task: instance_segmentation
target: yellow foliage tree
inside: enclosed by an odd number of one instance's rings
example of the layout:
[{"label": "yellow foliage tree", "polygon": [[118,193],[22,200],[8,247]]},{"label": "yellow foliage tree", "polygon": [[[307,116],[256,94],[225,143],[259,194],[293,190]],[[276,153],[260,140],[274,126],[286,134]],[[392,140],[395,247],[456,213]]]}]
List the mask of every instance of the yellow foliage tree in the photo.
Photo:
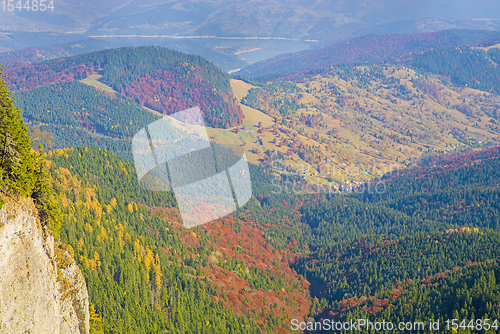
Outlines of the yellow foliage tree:
[{"label": "yellow foliage tree", "polygon": [[100,257],[98,253],[96,252],[94,252],[94,259],[96,266],[100,266],[101,264]]},{"label": "yellow foliage tree", "polygon": [[139,262],[141,261],[140,250],[141,246],[140,245],[139,240],[135,240],[133,246],[134,252],[134,256]]},{"label": "yellow foliage tree", "polygon": [[83,250],[84,242],[83,238],[80,238],[79,242],[78,240],[78,247],[79,251],[82,251]]},{"label": "yellow foliage tree", "polygon": [[160,263],[160,259],[158,254],[156,254],[155,257],[155,280],[156,286],[158,290],[161,289],[161,281],[162,275]]},{"label": "yellow foliage tree", "polygon": [[75,253],[73,247],[69,244],[65,245],[67,246],[68,251],[73,258],[74,258]]}]

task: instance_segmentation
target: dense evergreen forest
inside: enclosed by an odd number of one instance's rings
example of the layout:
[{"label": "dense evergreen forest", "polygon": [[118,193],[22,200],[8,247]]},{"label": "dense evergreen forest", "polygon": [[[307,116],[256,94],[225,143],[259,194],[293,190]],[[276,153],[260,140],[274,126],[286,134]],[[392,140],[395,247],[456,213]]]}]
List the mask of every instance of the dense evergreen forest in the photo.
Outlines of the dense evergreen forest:
[{"label": "dense evergreen forest", "polygon": [[498,83],[500,75],[500,70],[498,66],[500,63],[500,50],[495,48],[490,49],[486,52],[480,49],[474,49],[468,46],[461,46],[457,47],[439,48],[414,57],[408,62],[412,66],[420,70],[435,73],[449,77],[453,83],[459,86],[464,86],[498,94],[500,93],[500,87]]},{"label": "dense evergreen forest", "polygon": [[[311,283],[311,295],[316,298],[312,306],[312,315],[316,314],[317,319],[349,319],[368,318],[372,321],[383,319],[387,321],[441,319],[441,322],[451,318],[468,319],[496,319],[500,305],[496,280],[500,274],[498,263],[500,256],[500,215],[499,206],[500,179],[499,175],[500,151],[498,147],[481,151],[428,159],[398,175],[387,175],[384,179],[386,191],[380,193],[356,190],[341,197],[314,201],[301,207],[302,220],[311,226],[316,241],[310,254],[301,258],[294,266],[298,272],[304,274]],[[488,288],[476,288],[483,284]]]},{"label": "dense evergreen forest", "polygon": [[[340,313],[330,311],[328,316],[333,318],[337,321],[344,322],[353,319],[363,319],[366,323],[370,322],[374,323],[391,322],[393,326],[393,330],[384,330],[381,325],[379,330],[367,329],[367,326],[361,328],[360,333],[395,333],[402,322],[403,330],[408,323],[414,328],[411,332],[422,333],[433,333],[437,332],[454,333],[497,333],[500,326],[499,316],[500,302],[500,287],[498,283],[500,276],[500,268],[498,260],[491,260],[484,263],[477,263],[467,264],[464,268],[455,267],[451,270],[446,271],[418,282],[414,282],[410,279],[406,282],[395,281],[394,290],[383,299],[368,298],[364,297],[346,299],[338,304],[344,311]],[[430,322],[434,323],[439,322],[438,328],[430,329]]]},{"label": "dense evergreen forest", "polygon": [[132,158],[131,139],[135,133],[161,117],[142,108],[132,101],[125,98],[114,98],[107,95],[103,92],[84,84],[74,81],[66,83],[40,87],[27,91],[14,93],[15,104],[23,111],[23,117],[31,128],[38,124],[42,131],[50,132],[52,136],[52,144],[54,148],[69,147],[87,145],[102,147],[115,152],[121,156],[130,159]]}]

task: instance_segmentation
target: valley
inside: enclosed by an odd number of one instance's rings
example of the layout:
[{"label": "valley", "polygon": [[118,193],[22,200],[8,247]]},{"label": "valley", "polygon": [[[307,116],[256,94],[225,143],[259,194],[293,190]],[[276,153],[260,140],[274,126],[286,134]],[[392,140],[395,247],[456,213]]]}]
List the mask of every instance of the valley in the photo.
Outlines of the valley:
[{"label": "valley", "polygon": [[[155,119],[169,113],[196,105],[212,115],[205,118],[211,140],[223,145],[237,145],[244,148],[250,162],[264,166],[270,166],[277,172],[299,175],[311,183],[325,185],[337,189],[342,185],[351,187],[356,183],[371,180],[384,174],[401,170],[428,154],[442,154],[473,148],[479,148],[498,144],[500,131],[497,121],[500,98],[497,94],[455,84],[441,75],[419,71],[412,66],[403,64],[345,65],[296,74],[266,83],[252,82],[222,76],[206,86],[192,86],[198,81],[195,67],[191,67],[192,83],[188,84],[192,97],[187,101],[181,94],[176,77],[185,71],[182,64],[175,72],[150,72],[136,71],[130,83],[117,83],[115,75],[95,61],[96,52],[90,56],[72,58],[79,61],[70,68],[74,73],[57,69],[55,61],[48,62],[54,70],[48,70],[38,65],[9,68],[7,73],[14,88],[19,87],[15,97],[31,124],[53,133],[55,148],[67,147],[69,132],[80,144],[90,144],[112,150],[129,159],[131,155],[127,140],[134,134],[127,128],[138,129],[147,124],[139,119]],[[63,102],[61,93],[43,88],[47,83],[40,84],[41,77],[54,76],[53,83],[76,85],[75,79],[97,90],[82,90],[77,115],[81,113],[81,119],[68,128],[49,113],[59,112],[58,104]],[[122,105],[143,110],[128,120],[125,110],[118,109],[108,121],[107,128],[92,128],[92,119],[103,111],[87,105],[88,95],[97,94],[105,105],[118,107]],[[32,103],[44,94],[53,94],[51,106],[46,105],[47,116],[40,118],[38,108],[46,103]],[[206,95],[214,83],[220,94],[208,100],[198,98]],[[222,118],[212,116],[221,110],[227,115]],[[30,85],[18,86],[22,77]],[[128,57],[126,49],[121,49],[124,56]],[[215,103],[220,105],[214,109],[211,105]],[[171,80],[160,84],[160,80]]]},{"label": "valley", "polygon": [[[384,67],[368,66],[333,68],[320,74],[309,74],[290,81],[279,81],[252,88],[242,100],[243,104],[254,107],[273,117],[274,123],[270,126],[263,125],[255,141],[248,146],[249,152],[260,157],[262,164],[278,158],[297,171],[308,170],[314,175],[338,181],[345,180],[361,181],[387,173],[414,163],[424,154],[443,154],[466,148],[498,144],[500,139],[495,113],[500,100],[497,95],[466,88],[451,87],[435,76],[420,74],[407,67],[390,65]],[[363,169],[369,173],[362,174]]]},{"label": "valley", "polygon": [[[499,53],[494,42],[476,46],[478,35],[471,32],[469,44],[453,44],[423,50],[420,44],[405,56],[368,62],[349,62],[254,79],[226,73],[205,59],[156,46],[113,49],[28,64],[17,64],[4,70],[12,97],[3,86],[0,141],[4,144],[0,183],[13,198],[33,198],[47,230],[74,259],[87,283],[91,333],[289,333],[292,319],[311,323],[332,320],[368,319],[372,321],[391,320],[498,318],[500,306],[500,200]],[[152,192],[140,187],[132,156],[131,139],[139,130],[163,117],[194,106],[200,106],[212,144],[245,149],[252,183],[252,197],[243,207],[220,219],[189,229],[184,228],[174,191]],[[372,192],[365,187],[376,184],[383,187]],[[307,191],[313,189],[333,188],[335,192]]]}]

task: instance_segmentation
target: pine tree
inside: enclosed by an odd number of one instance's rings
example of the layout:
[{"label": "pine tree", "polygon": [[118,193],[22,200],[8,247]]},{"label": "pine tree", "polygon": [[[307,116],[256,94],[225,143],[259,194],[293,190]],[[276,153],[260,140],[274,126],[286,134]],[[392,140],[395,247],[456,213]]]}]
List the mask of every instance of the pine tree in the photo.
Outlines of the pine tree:
[{"label": "pine tree", "polygon": [[26,127],[21,116],[21,111],[13,105],[11,93],[7,90],[8,84],[1,79],[2,76],[0,72],[0,165],[1,173],[0,186],[5,193],[14,196],[29,196],[35,182],[34,175],[34,170],[36,159],[35,155],[31,148],[31,141]]},{"label": "pine tree", "polygon": [[49,174],[46,168],[41,145],[38,153],[31,148],[32,140],[28,134],[28,130],[21,116],[21,111],[13,105],[12,97],[8,89],[8,84],[3,81],[0,71],[0,190],[7,195],[14,198],[19,197],[31,197],[38,209],[40,220],[52,230],[55,238],[59,240],[59,230],[61,226],[61,213],[56,200],[56,195],[52,187]]},{"label": "pine tree", "polygon": [[46,162],[43,155],[43,149],[41,145],[39,145],[39,149],[40,155],[38,156],[37,167],[34,173],[35,177],[35,182],[31,196],[39,212],[39,216],[42,222],[48,226],[57,241],[59,238],[59,231],[62,224],[61,215],[62,215],[59,207],[57,203],[57,197],[52,185],[51,179],[48,171],[46,167]]}]

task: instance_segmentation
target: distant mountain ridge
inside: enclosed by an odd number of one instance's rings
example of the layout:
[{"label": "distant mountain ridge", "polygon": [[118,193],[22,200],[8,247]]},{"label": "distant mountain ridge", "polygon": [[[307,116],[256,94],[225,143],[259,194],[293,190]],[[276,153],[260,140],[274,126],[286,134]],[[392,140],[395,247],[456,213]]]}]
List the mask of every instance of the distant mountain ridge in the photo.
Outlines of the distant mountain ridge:
[{"label": "distant mountain ridge", "polygon": [[[89,39],[97,41],[98,49],[87,48],[85,52],[125,46],[158,45],[200,55],[215,62],[225,70],[232,71],[242,67],[280,54],[325,47],[344,40],[372,34],[391,34],[428,32],[446,29],[475,29],[500,30],[500,3],[489,0],[406,0],[353,0],[348,2],[340,0],[279,0],[257,1],[200,0],[186,1],[131,0],[124,2],[112,0],[105,3],[98,1],[65,0],[60,2],[54,0],[54,10],[39,11],[9,10],[6,2],[1,13],[0,40],[0,52],[12,51],[32,47],[42,48],[63,43],[78,44]],[[74,47],[68,54],[78,51],[80,47]],[[243,54],[249,50],[256,51]]]},{"label": "distant mountain ridge", "polygon": [[281,55],[267,60],[250,65],[235,73],[237,75],[250,78],[258,78],[267,79],[334,65],[369,62],[371,63],[384,61],[393,58],[419,52],[423,52],[435,48],[471,44],[475,45],[500,37],[500,31],[489,31],[457,30],[453,29],[437,32],[384,35],[370,35],[344,41],[321,49]]},{"label": "distant mountain ridge", "polygon": [[[200,56],[212,62],[217,66],[226,71],[249,64],[235,55],[212,48],[208,45],[190,40],[166,39],[144,38],[87,38],[82,36],[83,39],[53,44],[53,40],[47,39],[39,45],[37,44],[28,47],[0,53],[0,64],[6,68],[21,66],[57,58],[69,57],[87,53],[123,47],[137,47],[141,45],[154,45],[171,49],[181,52]],[[19,37],[15,34],[14,38]],[[41,40],[45,39],[42,35]]]},{"label": "distant mountain ridge", "polygon": [[483,29],[490,29],[497,25],[499,4],[486,0],[477,0],[472,2],[467,0],[406,0],[403,5],[400,0],[385,0],[367,1],[363,0],[343,1],[276,0],[262,1],[196,0],[187,2],[176,0],[163,1],[153,0],[133,0],[124,2],[113,0],[105,3],[93,0],[89,1],[67,0],[59,4],[55,3],[53,11],[48,10],[39,15],[32,11],[4,10],[1,31],[65,33],[69,36],[76,33],[91,35],[162,35],[185,36],[219,36],[248,37],[253,36],[338,41],[339,37],[348,38],[375,32],[394,33],[404,31],[412,32],[436,30],[440,27],[450,27],[479,26]]}]

